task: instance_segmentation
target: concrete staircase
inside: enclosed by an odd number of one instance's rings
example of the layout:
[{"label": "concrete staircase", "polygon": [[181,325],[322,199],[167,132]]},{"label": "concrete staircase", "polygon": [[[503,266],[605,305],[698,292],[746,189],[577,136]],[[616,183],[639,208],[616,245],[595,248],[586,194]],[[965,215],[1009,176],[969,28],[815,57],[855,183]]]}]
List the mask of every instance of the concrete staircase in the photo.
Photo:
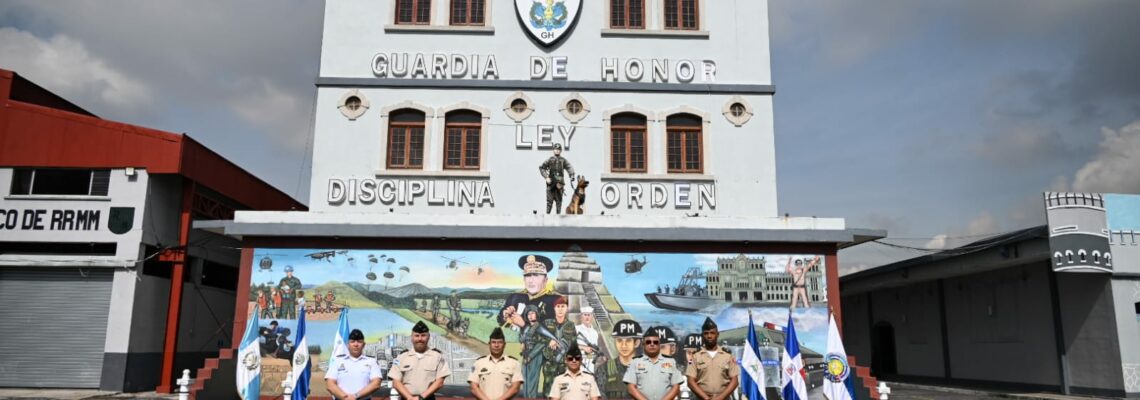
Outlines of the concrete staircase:
[{"label": "concrete staircase", "polygon": [[871,371],[869,367],[858,366],[855,356],[848,356],[849,365],[855,371],[855,389],[856,399],[861,400],[866,399],[873,400],[879,398],[879,393],[877,389],[878,383],[877,379],[871,375]]},{"label": "concrete staircase", "polygon": [[585,298],[590,307],[593,307],[594,311],[595,319],[602,326],[612,326],[612,320],[608,311],[604,306],[599,295],[593,285],[589,283],[582,283]]}]

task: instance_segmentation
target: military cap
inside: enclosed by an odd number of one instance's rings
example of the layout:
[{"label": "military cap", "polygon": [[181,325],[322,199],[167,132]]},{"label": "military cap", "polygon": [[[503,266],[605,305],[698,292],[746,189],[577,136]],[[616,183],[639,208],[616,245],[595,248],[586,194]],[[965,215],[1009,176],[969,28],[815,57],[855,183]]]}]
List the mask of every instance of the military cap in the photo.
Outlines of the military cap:
[{"label": "military cap", "polygon": [[546,274],[553,269],[553,262],[547,257],[540,255],[526,255],[521,257],[518,262],[519,268],[523,270],[524,275],[537,274]]},{"label": "military cap", "polygon": [[590,306],[586,305],[588,306],[582,306],[580,309],[580,314],[593,314],[594,312],[594,308]]},{"label": "military cap", "polygon": [[642,329],[637,321],[629,320],[620,320],[614,326],[612,332],[612,336],[617,337],[638,337],[642,335]]},{"label": "military cap", "polygon": [[713,330],[718,328],[716,323],[715,323],[711,318],[707,317],[702,326],[702,331],[706,331]]},{"label": "military cap", "polygon": [[353,329],[348,336],[348,340],[359,340],[363,341],[364,340],[364,336],[362,332],[358,329]]},{"label": "military cap", "polygon": [[657,326],[648,329],[646,334],[648,337],[648,332],[653,331],[657,336],[661,338],[662,344],[675,343],[677,342],[677,338],[671,329],[665,326]]},{"label": "military cap", "polygon": [[703,345],[703,339],[702,335],[698,334],[687,334],[683,348],[688,349],[700,349]]},{"label": "military cap", "polygon": [[423,321],[419,321],[413,326],[412,331],[416,333],[426,333],[430,332],[428,327]]},{"label": "military cap", "polygon": [[581,357],[582,354],[580,349],[578,345],[577,346],[577,341],[571,341],[569,348],[566,353],[566,356],[572,356]]},{"label": "military cap", "polygon": [[505,340],[505,337],[501,328],[497,327],[495,328],[494,328],[489,337],[490,340],[494,340],[498,339],[501,340]]},{"label": "military cap", "polygon": [[287,265],[284,267],[284,271],[287,272],[292,272],[294,271],[294,267],[291,265]]},{"label": "military cap", "polygon": [[556,150],[562,150],[562,145],[559,143],[555,143],[554,145],[553,143],[553,148]]},{"label": "military cap", "polygon": [[643,335],[643,338],[660,337],[659,331],[658,331],[657,327],[651,327],[647,329],[646,329]]}]

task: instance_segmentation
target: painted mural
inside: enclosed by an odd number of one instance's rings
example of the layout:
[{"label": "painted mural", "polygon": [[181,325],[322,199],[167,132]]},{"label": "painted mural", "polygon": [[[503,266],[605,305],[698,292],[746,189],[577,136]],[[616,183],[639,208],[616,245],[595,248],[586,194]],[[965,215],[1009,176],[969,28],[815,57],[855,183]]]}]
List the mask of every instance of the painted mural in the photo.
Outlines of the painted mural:
[{"label": "painted mural", "polygon": [[[666,334],[662,354],[676,358],[679,369],[688,364],[686,359],[699,344],[700,326],[707,315],[719,324],[721,342],[740,357],[751,312],[761,338],[770,348],[760,350],[770,368],[769,385],[778,385],[777,353],[783,345],[783,330],[791,312],[809,371],[809,388],[822,385],[828,317],[824,257],[806,254],[723,254],[587,252],[575,247],[563,252],[408,250],[256,249],[249,301],[260,310],[263,362],[262,395],[278,395],[294,351],[308,351],[313,359],[312,395],[326,395],[324,377],[340,312],[348,308],[351,328],[363,330],[366,340],[365,353],[376,357],[385,373],[394,356],[411,347],[410,330],[417,321],[424,321],[432,331],[430,346],[443,352],[453,372],[445,384],[464,394],[473,361],[488,353],[487,338],[495,327],[503,327],[507,340],[507,354],[522,360],[528,380],[519,397],[544,397],[554,376],[561,373],[564,353],[576,340],[587,357],[583,367],[592,372],[609,397],[627,397],[621,378],[629,362],[640,354],[640,334],[651,328]],[[298,311],[306,314],[309,349],[292,348]]]}]

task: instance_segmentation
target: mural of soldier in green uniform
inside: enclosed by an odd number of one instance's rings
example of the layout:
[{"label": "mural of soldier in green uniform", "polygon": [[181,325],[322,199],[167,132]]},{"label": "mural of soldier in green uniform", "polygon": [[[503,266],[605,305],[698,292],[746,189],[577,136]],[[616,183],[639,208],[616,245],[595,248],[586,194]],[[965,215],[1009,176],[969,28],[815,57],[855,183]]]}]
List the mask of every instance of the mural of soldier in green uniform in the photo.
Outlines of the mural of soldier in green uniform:
[{"label": "mural of soldier in green uniform", "polygon": [[550,318],[543,321],[544,333],[552,334],[544,351],[544,362],[542,366],[543,379],[542,392],[548,394],[555,377],[565,372],[565,365],[564,360],[566,352],[569,348],[569,344],[576,343],[576,330],[573,323],[567,319],[568,303],[565,296],[559,296],[554,303],[554,318]]},{"label": "mural of soldier in green uniform", "polygon": [[284,319],[297,319],[296,309],[297,291],[300,290],[302,285],[300,279],[293,275],[294,269],[292,265],[287,265],[284,269],[286,276],[280,280],[277,287],[281,296],[281,306],[277,311],[277,318]]}]

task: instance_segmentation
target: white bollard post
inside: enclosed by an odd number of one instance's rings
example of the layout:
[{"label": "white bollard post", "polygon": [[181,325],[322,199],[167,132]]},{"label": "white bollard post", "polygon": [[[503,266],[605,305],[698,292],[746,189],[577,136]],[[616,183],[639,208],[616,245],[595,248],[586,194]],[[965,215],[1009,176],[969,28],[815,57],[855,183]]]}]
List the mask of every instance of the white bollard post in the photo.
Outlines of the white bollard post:
[{"label": "white bollard post", "polygon": [[189,393],[190,395],[189,386],[195,381],[190,378],[190,369],[184,369],[181,377],[175,383],[179,386],[178,393],[178,400],[189,400]]},{"label": "white bollard post", "polygon": [[892,392],[885,382],[880,381],[877,389],[880,394],[879,399],[882,400],[888,400],[889,396],[888,395]]},{"label": "white bollard post", "polygon": [[680,398],[684,400],[689,400],[691,397],[691,393],[690,389],[687,384],[688,383],[682,383],[681,386]]},{"label": "white bollard post", "polygon": [[400,400],[400,397],[398,392],[394,387],[393,381],[389,380],[388,385],[390,389],[389,396],[390,400]]},{"label": "white bollard post", "polygon": [[283,400],[290,400],[292,397],[293,386],[293,382],[292,371],[288,371],[285,379],[281,384],[283,388]]}]

